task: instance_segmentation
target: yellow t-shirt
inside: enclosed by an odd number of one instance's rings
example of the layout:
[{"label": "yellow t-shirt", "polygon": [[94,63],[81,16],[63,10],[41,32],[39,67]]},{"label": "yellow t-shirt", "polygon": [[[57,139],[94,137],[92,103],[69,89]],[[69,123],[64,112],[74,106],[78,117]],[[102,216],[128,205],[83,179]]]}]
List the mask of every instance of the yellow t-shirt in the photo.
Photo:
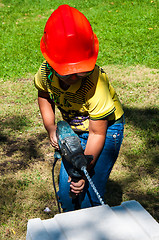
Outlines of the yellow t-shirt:
[{"label": "yellow t-shirt", "polygon": [[120,118],[123,114],[123,110],[117,95],[114,89],[111,85],[105,72],[100,67],[96,65],[94,70],[92,74],[86,78],[80,80],[76,83],[72,85],[66,90],[64,90],[60,87],[59,80],[55,75],[54,71],[48,63],[44,61],[39,70],[35,76],[34,80],[36,88],[41,91],[48,92],[51,98],[57,106],[61,112],[64,120],[68,122],[71,126],[73,130],[78,131],[89,131],[89,119],[96,120],[102,119],[107,117],[108,121],[111,120],[116,120]]}]

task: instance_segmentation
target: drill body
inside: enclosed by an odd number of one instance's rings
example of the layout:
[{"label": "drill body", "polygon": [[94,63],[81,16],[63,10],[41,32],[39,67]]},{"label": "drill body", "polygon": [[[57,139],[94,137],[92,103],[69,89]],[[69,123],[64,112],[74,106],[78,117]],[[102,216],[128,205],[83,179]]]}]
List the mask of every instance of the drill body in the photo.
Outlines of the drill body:
[{"label": "drill body", "polygon": [[84,151],[82,148],[79,137],[78,136],[71,128],[67,122],[63,121],[59,121],[57,124],[57,131],[56,131],[58,142],[59,147],[61,155],[65,158],[68,163],[70,164],[71,168],[70,168],[68,173],[72,179],[79,179],[83,176],[82,167],[87,168],[88,162],[93,158],[90,156],[86,156],[84,155]]}]

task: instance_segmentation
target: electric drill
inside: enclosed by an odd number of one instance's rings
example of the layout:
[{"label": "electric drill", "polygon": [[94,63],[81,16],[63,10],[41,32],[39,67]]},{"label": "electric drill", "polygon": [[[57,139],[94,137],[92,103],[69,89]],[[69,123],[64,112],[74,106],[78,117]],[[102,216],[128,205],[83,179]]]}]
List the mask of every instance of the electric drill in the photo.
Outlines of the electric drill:
[{"label": "electric drill", "polygon": [[[81,146],[80,139],[77,134],[73,131],[68,123],[64,121],[59,121],[57,124],[57,128],[56,133],[59,147],[61,155],[63,156],[70,165],[71,166],[68,170],[68,174],[71,178],[73,182],[77,182],[78,181],[85,175],[97,196],[101,204],[105,204],[104,203],[101,197],[93,183],[87,171],[87,165],[93,160],[93,156],[89,155],[84,155],[84,151]],[[70,192],[70,196],[74,199],[77,197],[74,193]],[[55,158],[60,158],[59,154],[56,150],[55,154]]]},{"label": "electric drill", "polygon": [[76,181],[81,178],[83,174],[82,170],[83,166],[85,168],[87,168],[88,163],[93,159],[93,157],[88,155],[84,155],[84,151],[82,148],[80,141],[80,139],[77,134],[73,131],[68,123],[64,121],[59,121],[57,124],[57,129],[56,133],[59,147],[61,155],[63,156],[70,165],[71,167],[68,171],[69,176],[73,179],[72,180]]}]

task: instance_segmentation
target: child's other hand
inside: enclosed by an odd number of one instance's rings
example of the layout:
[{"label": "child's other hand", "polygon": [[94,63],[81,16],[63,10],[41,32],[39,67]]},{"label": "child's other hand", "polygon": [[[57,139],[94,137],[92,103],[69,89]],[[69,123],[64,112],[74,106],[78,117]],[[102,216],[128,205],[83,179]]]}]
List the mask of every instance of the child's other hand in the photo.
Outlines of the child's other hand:
[{"label": "child's other hand", "polygon": [[75,182],[71,181],[71,177],[69,175],[68,182],[70,182],[70,184],[71,192],[72,192],[78,195],[79,194],[83,191],[85,184],[85,180],[83,179],[81,179],[77,182]]}]

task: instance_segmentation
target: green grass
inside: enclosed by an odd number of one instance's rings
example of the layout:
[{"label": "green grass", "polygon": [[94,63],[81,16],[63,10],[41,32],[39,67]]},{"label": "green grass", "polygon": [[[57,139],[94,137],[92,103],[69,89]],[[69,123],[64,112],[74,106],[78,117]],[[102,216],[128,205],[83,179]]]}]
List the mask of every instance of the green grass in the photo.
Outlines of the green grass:
[{"label": "green grass", "polygon": [[125,1],[117,0],[112,2],[99,0],[100,1],[52,1],[40,1],[21,0],[17,1],[0,1],[1,11],[2,11],[1,20],[1,33],[0,43],[1,55],[0,78],[7,80],[11,78],[18,78],[28,76],[28,73],[34,74],[39,66],[43,59],[39,46],[45,24],[52,11],[57,8],[59,4],[67,3],[83,12],[90,21],[93,28],[99,39],[100,49],[98,60],[98,64],[103,65],[111,64],[134,65],[138,64],[154,68],[158,68],[158,39],[159,35],[158,28],[158,16],[157,1],[143,0],[145,1]]},{"label": "green grass", "polygon": [[[33,77],[43,60],[39,47],[39,42],[47,19],[55,8],[62,3],[68,3],[82,11],[90,21],[99,39],[100,47],[98,62],[106,71],[121,100],[124,108],[126,121],[124,139],[118,159],[111,174],[107,187],[107,193],[104,200],[111,206],[118,205],[123,201],[135,199],[140,202],[155,219],[159,221],[158,175],[159,143],[159,99],[158,95],[159,83],[159,75],[157,53],[158,49],[157,8],[157,1],[131,1],[76,1],[29,1],[0,1],[2,25],[0,40],[1,55],[0,78],[1,87],[0,94],[0,153],[1,157],[0,164],[0,239],[19,240],[24,240],[26,236],[27,221],[31,218],[37,218],[45,219],[53,217],[58,211],[53,190],[51,173],[54,151],[51,146],[40,115],[37,102],[37,92],[33,83]],[[60,163],[57,162],[55,178],[57,185]],[[43,212],[46,206],[52,210],[49,214]],[[56,121],[62,118],[58,111]]]}]

